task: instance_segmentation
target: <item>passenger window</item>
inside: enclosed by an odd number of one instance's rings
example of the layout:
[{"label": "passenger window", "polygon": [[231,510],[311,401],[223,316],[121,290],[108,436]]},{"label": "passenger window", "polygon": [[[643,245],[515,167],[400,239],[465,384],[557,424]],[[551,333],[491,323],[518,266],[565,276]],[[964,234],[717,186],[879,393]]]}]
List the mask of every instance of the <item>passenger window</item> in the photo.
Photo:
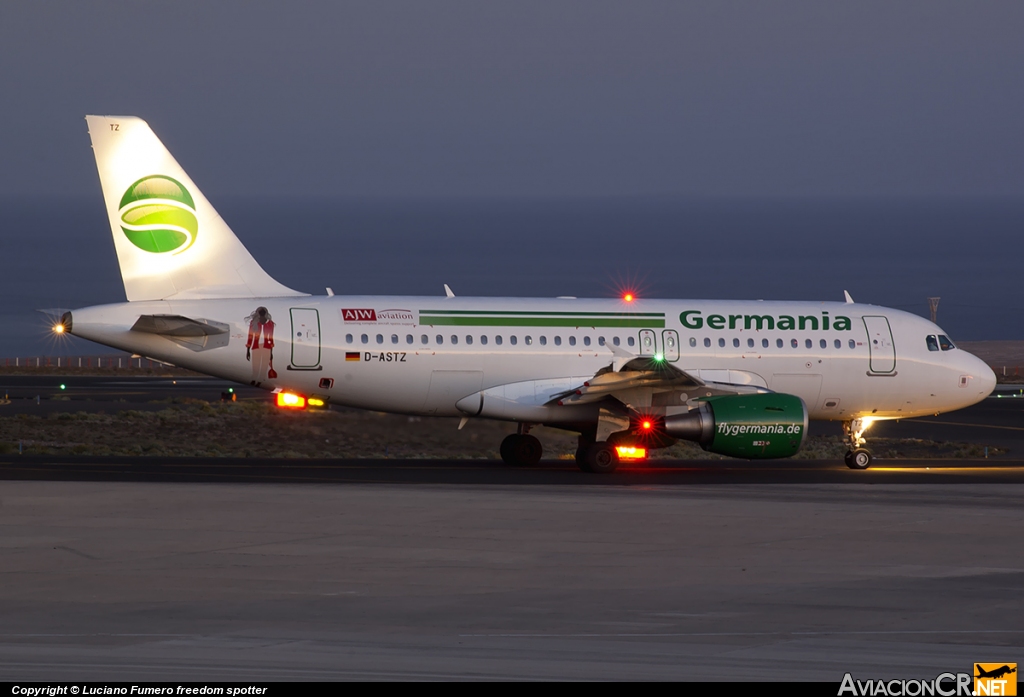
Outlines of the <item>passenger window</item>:
[{"label": "passenger window", "polygon": [[363,344],[367,344],[369,340],[368,335],[366,334],[362,334],[361,337],[361,343]]},{"label": "passenger window", "polygon": [[627,345],[631,347],[635,345],[635,341],[634,337],[631,336],[627,338]]},{"label": "passenger window", "polygon": [[747,343],[748,348],[754,348],[755,344],[754,340],[752,338],[748,338]]},{"label": "passenger window", "polygon": [[441,335],[437,335],[436,338],[436,342],[439,346],[443,344],[443,336]]},{"label": "passenger window", "polygon": [[947,351],[951,350],[955,348],[954,344],[950,341],[948,337],[944,335],[939,335],[938,338],[940,347],[942,351]]},{"label": "passenger window", "polygon": [[480,338],[480,343],[483,345],[487,345],[488,341],[488,337],[486,335],[482,335]]},{"label": "passenger window", "polygon": [[598,342],[600,346],[604,346],[605,344],[605,337],[601,336],[600,338],[599,336]]},{"label": "passenger window", "polygon": [[620,342],[620,337],[615,336],[617,337],[613,337],[613,344],[616,346],[620,346],[621,340]]},{"label": "passenger window", "polygon": [[345,340],[347,344],[352,344],[353,342],[353,335],[351,334],[346,334]]},{"label": "passenger window", "polygon": [[517,345],[517,336],[513,335],[510,338],[510,344],[513,345]]},{"label": "passenger window", "polygon": [[533,341],[532,336],[527,335],[525,338],[525,344],[528,345],[532,345]]},{"label": "passenger window", "polygon": [[399,338],[397,334],[393,334],[391,337],[391,343],[394,344],[398,344],[399,342]]},{"label": "passenger window", "polygon": [[570,337],[569,338],[569,345],[571,346],[575,346],[577,342],[576,337],[572,336]]},{"label": "passenger window", "polygon": [[421,335],[420,340],[421,338],[421,344],[426,345],[428,342],[428,336],[426,335]]},{"label": "passenger window", "polygon": [[766,339],[762,339],[762,348],[769,348],[769,340],[765,338]]},{"label": "passenger window", "polygon": [[554,343],[556,346],[560,346],[562,342],[561,337],[559,336],[555,336],[554,339]]},{"label": "passenger window", "polygon": [[382,344],[384,343],[384,339],[382,334],[377,334],[376,337],[376,343],[378,344]]},{"label": "passenger window", "polygon": [[806,339],[805,342],[805,346],[807,349],[811,349],[813,347],[813,343],[811,339]]},{"label": "passenger window", "polygon": [[696,347],[696,338],[694,337],[690,337],[689,340],[689,346],[692,347]]},{"label": "passenger window", "polygon": [[776,343],[777,347],[778,348],[782,348],[784,347],[784,343],[783,339],[779,338]]},{"label": "passenger window", "polygon": [[733,341],[733,345],[736,349],[737,348],[740,346],[740,341],[738,338],[734,338]]},{"label": "passenger window", "polygon": [[495,340],[496,345],[502,345],[503,341],[503,339],[501,335],[496,335]]},{"label": "passenger window", "polygon": [[406,338],[406,343],[410,345],[414,343],[414,339],[413,335],[407,335]]},{"label": "passenger window", "polygon": [[540,343],[542,346],[547,344],[547,340],[546,336],[540,336],[539,339]]},{"label": "passenger window", "polygon": [[791,341],[791,345],[794,349],[799,347],[799,343],[797,339],[793,338]]},{"label": "passenger window", "polygon": [[590,346],[591,344],[591,339],[588,335],[587,337],[584,337],[584,345],[586,346]]},{"label": "passenger window", "polygon": [[834,345],[836,349],[841,349],[842,344],[841,340],[837,339],[834,341]]},{"label": "passenger window", "polygon": [[854,339],[850,339],[849,342],[849,348],[854,349],[856,348],[856,343]]},{"label": "passenger window", "polygon": [[826,349],[827,347],[827,342],[825,339],[821,339],[819,343],[821,349]]},{"label": "passenger window", "polygon": [[706,337],[703,342],[704,346],[704,347],[709,348],[711,347],[711,339]]},{"label": "passenger window", "polygon": [[473,341],[473,339],[472,335],[466,335],[466,344],[468,345],[472,345]]},{"label": "passenger window", "polygon": [[718,342],[718,346],[721,347],[725,347],[726,343],[724,338],[719,338]]},{"label": "passenger window", "polygon": [[451,342],[454,346],[458,344],[458,339],[457,335],[452,335],[451,338]]}]

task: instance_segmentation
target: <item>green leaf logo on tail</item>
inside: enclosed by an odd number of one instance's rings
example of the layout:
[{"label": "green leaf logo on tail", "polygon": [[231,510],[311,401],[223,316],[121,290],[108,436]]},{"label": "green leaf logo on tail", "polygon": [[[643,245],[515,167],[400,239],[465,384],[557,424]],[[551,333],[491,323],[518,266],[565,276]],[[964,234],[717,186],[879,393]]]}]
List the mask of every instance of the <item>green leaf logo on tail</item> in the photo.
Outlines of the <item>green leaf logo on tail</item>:
[{"label": "green leaf logo on tail", "polygon": [[130,241],[139,248],[149,253],[182,253],[196,241],[198,226],[193,198],[184,186],[173,178],[162,175],[151,175],[140,179],[130,186],[121,198],[119,211],[122,230]]}]

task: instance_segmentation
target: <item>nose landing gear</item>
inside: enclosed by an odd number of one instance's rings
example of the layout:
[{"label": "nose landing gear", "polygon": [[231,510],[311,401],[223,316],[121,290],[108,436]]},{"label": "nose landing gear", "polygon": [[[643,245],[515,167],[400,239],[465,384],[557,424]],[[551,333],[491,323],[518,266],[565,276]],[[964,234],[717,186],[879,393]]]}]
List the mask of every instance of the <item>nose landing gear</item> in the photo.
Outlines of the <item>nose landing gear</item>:
[{"label": "nose landing gear", "polygon": [[855,419],[843,423],[844,434],[850,444],[850,449],[845,456],[845,464],[852,469],[864,470],[871,466],[873,455],[867,448],[863,447],[866,443],[863,434],[872,423],[867,419]]}]

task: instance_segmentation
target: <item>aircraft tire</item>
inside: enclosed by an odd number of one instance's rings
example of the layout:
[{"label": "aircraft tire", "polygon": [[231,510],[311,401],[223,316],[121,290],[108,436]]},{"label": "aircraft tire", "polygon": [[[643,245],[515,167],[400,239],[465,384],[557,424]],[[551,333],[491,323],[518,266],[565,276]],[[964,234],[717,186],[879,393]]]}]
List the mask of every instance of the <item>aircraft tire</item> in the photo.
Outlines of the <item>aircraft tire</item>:
[{"label": "aircraft tire", "polygon": [[869,468],[873,459],[872,455],[869,450],[862,448],[858,448],[847,452],[845,458],[845,463],[849,468],[859,470],[865,470]]},{"label": "aircraft tire", "polygon": [[606,442],[598,442],[587,449],[585,460],[590,472],[601,474],[608,474],[614,472],[617,468],[619,464],[619,459],[618,454],[614,447]]},{"label": "aircraft tire", "polygon": [[512,466],[534,466],[539,463],[543,453],[543,449],[539,440],[534,436],[522,434],[511,434],[502,441],[499,451],[504,462]]},{"label": "aircraft tire", "polygon": [[543,447],[539,440],[535,436],[529,435],[521,435],[518,443],[515,449],[517,462],[518,466],[536,466],[541,460],[543,453]]},{"label": "aircraft tire", "polygon": [[521,436],[518,434],[510,434],[502,440],[499,450],[500,455],[503,461],[507,464],[513,466],[518,464],[515,460],[515,455],[516,447]]}]

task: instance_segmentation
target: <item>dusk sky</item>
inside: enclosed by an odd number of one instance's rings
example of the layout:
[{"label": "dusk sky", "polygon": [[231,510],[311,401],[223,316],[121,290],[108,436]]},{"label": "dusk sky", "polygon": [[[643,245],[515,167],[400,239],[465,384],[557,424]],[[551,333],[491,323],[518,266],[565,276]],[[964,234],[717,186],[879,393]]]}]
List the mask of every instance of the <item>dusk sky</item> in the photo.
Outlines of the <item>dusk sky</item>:
[{"label": "dusk sky", "polygon": [[1021,195],[1024,184],[1024,2],[721,2],[373,2],[6,2],[0,5],[0,190],[4,194],[99,194],[84,118],[86,113],[133,114],[145,118],[211,199],[218,195],[608,195],[665,194],[730,196]]}]

